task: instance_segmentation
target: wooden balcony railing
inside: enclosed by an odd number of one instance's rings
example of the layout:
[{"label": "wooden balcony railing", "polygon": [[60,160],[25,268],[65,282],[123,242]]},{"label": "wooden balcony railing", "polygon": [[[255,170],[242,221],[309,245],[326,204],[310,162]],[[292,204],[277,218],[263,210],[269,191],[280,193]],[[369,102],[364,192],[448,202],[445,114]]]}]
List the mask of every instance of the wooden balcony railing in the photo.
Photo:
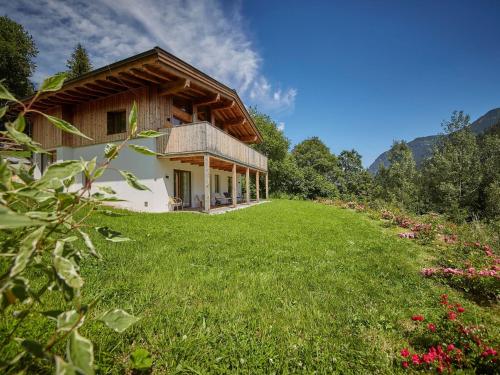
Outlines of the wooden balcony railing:
[{"label": "wooden balcony railing", "polygon": [[176,155],[194,153],[207,153],[227,159],[242,165],[255,168],[263,171],[267,171],[267,157],[258,152],[239,140],[207,122],[198,122],[159,130],[168,134],[157,138],[157,152],[166,155]]}]

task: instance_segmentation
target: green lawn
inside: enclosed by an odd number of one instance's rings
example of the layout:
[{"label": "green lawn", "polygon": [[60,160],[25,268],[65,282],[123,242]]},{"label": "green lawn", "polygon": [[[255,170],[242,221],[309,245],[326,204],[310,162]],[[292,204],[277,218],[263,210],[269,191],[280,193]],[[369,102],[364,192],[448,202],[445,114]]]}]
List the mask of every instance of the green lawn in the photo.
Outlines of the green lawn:
[{"label": "green lawn", "polygon": [[399,371],[398,351],[405,345],[405,334],[409,328],[408,317],[417,312],[432,316],[438,313],[435,301],[443,291],[460,300],[478,320],[499,327],[494,310],[474,305],[439,283],[421,277],[417,271],[430,263],[428,250],[410,241],[397,238],[394,231],[362,214],[309,202],[280,200],[247,209],[215,216],[190,213],[160,214],[129,214],[119,217],[95,216],[93,223],[109,225],[136,241],[114,244],[95,238],[104,257],[104,262],[88,260],[82,269],[86,282],[84,292],[89,300],[101,295],[96,314],[112,307],[122,307],[142,319],[124,334],[114,333],[98,324],[92,324],[81,332],[94,341],[97,363],[101,372],[123,373],[127,367],[129,354],[136,347],[146,347],[154,356],[154,373],[289,373],[300,372],[385,373]]}]

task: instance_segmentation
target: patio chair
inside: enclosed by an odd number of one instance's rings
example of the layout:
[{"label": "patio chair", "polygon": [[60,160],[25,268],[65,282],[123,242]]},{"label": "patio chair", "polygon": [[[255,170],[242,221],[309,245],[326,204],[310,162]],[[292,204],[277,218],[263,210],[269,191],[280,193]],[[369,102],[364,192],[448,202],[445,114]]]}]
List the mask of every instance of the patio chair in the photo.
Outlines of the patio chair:
[{"label": "patio chair", "polygon": [[183,203],[181,198],[175,197],[169,197],[169,204],[170,210],[175,211],[176,209],[179,210],[179,207],[182,211],[183,207]]},{"label": "patio chair", "polygon": [[215,204],[217,205],[228,204],[230,203],[230,200],[223,195],[219,193],[214,193]]}]

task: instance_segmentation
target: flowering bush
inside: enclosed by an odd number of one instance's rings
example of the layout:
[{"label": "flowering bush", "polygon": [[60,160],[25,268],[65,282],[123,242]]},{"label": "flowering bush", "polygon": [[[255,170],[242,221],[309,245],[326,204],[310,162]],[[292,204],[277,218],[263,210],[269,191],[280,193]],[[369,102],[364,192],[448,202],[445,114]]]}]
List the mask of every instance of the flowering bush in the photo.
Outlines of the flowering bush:
[{"label": "flowering bush", "polygon": [[479,373],[494,373],[498,362],[498,354],[496,349],[488,343],[486,330],[480,326],[468,326],[462,321],[462,317],[465,312],[465,308],[459,304],[450,302],[446,294],[440,297],[440,304],[443,310],[440,320],[428,323],[423,315],[415,315],[410,318],[416,326],[415,336],[410,343],[416,349],[412,351],[408,348],[403,348],[400,352],[402,368],[426,372],[433,371],[440,373],[444,371],[451,372],[457,369],[472,369]]},{"label": "flowering bush", "polygon": [[432,268],[425,268],[421,270],[421,274],[426,277],[440,277],[445,279],[451,285],[470,293],[477,299],[498,300],[500,293],[500,258],[496,255],[491,246],[477,242],[472,243],[468,242],[454,247],[443,253],[439,262],[441,266]]}]

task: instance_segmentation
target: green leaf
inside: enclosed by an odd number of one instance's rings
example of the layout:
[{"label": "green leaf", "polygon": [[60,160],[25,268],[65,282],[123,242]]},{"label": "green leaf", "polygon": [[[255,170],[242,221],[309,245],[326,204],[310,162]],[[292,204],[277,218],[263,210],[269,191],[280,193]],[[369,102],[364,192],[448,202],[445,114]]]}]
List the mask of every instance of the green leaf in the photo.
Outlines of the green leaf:
[{"label": "green leaf", "polygon": [[39,89],[40,92],[56,91],[60,90],[67,76],[67,73],[63,72],[61,72],[56,74],[45,79],[42,83]]},{"label": "green leaf", "polygon": [[80,289],[83,285],[84,282],[79,273],[76,267],[70,260],[59,255],[55,255],[53,259],[53,265],[56,271],[58,276],[70,287],[76,289]]},{"label": "green leaf", "polygon": [[9,229],[30,226],[43,224],[40,221],[34,220],[27,216],[20,214],[14,212],[3,207],[0,207],[0,229]]},{"label": "green leaf", "polygon": [[79,161],[75,160],[67,160],[50,165],[38,183],[42,185],[54,179],[62,181],[70,178],[75,176],[83,171],[84,167],[83,163]]},{"label": "green leaf", "polygon": [[39,343],[35,341],[31,340],[24,340],[21,342],[21,346],[28,352],[34,356],[40,358],[44,358],[44,351],[43,346]]},{"label": "green leaf", "polygon": [[23,132],[26,126],[26,121],[24,116],[20,114],[19,114],[15,121],[13,123],[14,128],[18,131],[21,132]]},{"label": "green leaf", "polygon": [[132,136],[134,136],[137,130],[137,106],[135,100],[134,102],[129,115],[129,128],[130,126]]},{"label": "green leaf", "polygon": [[138,145],[133,144],[129,144],[128,147],[139,153],[144,155],[151,156],[162,155],[153,151],[146,147]]},{"label": "green leaf", "polygon": [[127,171],[119,170],[119,172],[125,179],[129,186],[130,186],[138,190],[150,190],[148,187],[142,184],[137,180],[136,176],[132,174],[133,173]]},{"label": "green leaf", "polygon": [[14,101],[18,102],[18,101],[9,91],[3,84],[3,81],[0,81],[0,99],[11,100],[9,101]]},{"label": "green leaf", "polygon": [[56,375],[77,375],[76,371],[74,366],[64,361],[61,357],[57,356],[55,356],[56,371],[55,372]]},{"label": "green leaf", "polygon": [[118,152],[118,148],[116,144],[107,144],[105,147],[104,151],[105,157],[111,160],[115,158],[116,158]]},{"label": "green leaf", "polygon": [[0,118],[2,118],[6,113],[8,109],[8,106],[2,106],[4,107],[0,107]]},{"label": "green leaf", "polygon": [[82,133],[74,126],[68,122],[64,120],[58,118],[44,113],[42,113],[44,117],[46,117],[53,125],[62,130],[66,132],[80,136],[87,139],[92,140],[91,138]]},{"label": "green leaf", "polygon": [[8,122],[5,126],[7,130],[10,137],[11,138],[19,144],[27,146],[31,151],[41,153],[46,153],[46,151],[41,148],[39,143],[33,142],[33,140],[27,135],[20,131],[16,130],[13,124],[8,124]]},{"label": "green leaf", "polygon": [[105,237],[105,239],[111,242],[122,242],[131,241],[131,239],[126,237],[122,237],[121,233],[113,230],[108,227],[95,227],[95,230],[100,234]]},{"label": "green leaf", "polygon": [[137,137],[142,138],[154,138],[162,136],[164,136],[168,133],[163,132],[159,132],[154,130],[146,130],[139,132],[137,135]]},{"label": "green leaf", "polygon": [[138,321],[139,319],[129,314],[123,310],[119,309],[115,309],[107,312],[99,319],[102,321],[110,328],[114,330],[119,333],[123,332],[130,326]]},{"label": "green leaf", "polygon": [[59,332],[70,331],[73,329],[78,328],[83,324],[84,318],[80,318],[80,314],[75,310],[71,310],[62,313],[58,315],[57,320],[57,329]]},{"label": "green leaf", "polygon": [[12,277],[24,271],[24,270],[29,262],[44,231],[45,227],[43,226],[31,232],[25,236],[22,240],[19,245],[19,250],[15,259],[14,264],[10,270],[10,277]]},{"label": "green leaf", "polygon": [[79,231],[79,232],[83,239],[86,246],[89,250],[90,254],[99,259],[101,258],[100,254],[96,251],[95,247],[89,235],[86,233],[80,230]]},{"label": "green leaf", "polygon": [[116,194],[116,193],[111,187],[107,186],[97,186],[98,189],[108,194],[112,194],[110,195]]},{"label": "green leaf", "polygon": [[141,348],[137,348],[131,355],[132,368],[138,370],[146,370],[152,367],[153,361],[151,357],[149,352],[145,349]]},{"label": "green leaf", "polygon": [[100,167],[95,170],[93,175],[92,177],[94,181],[101,177],[104,173],[106,169],[106,167]]},{"label": "green leaf", "polygon": [[87,375],[93,375],[94,373],[93,365],[94,359],[92,342],[79,334],[77,330],[71,332],[67,347],[67,356],[70,362],[76,369],[80,373]]}]

